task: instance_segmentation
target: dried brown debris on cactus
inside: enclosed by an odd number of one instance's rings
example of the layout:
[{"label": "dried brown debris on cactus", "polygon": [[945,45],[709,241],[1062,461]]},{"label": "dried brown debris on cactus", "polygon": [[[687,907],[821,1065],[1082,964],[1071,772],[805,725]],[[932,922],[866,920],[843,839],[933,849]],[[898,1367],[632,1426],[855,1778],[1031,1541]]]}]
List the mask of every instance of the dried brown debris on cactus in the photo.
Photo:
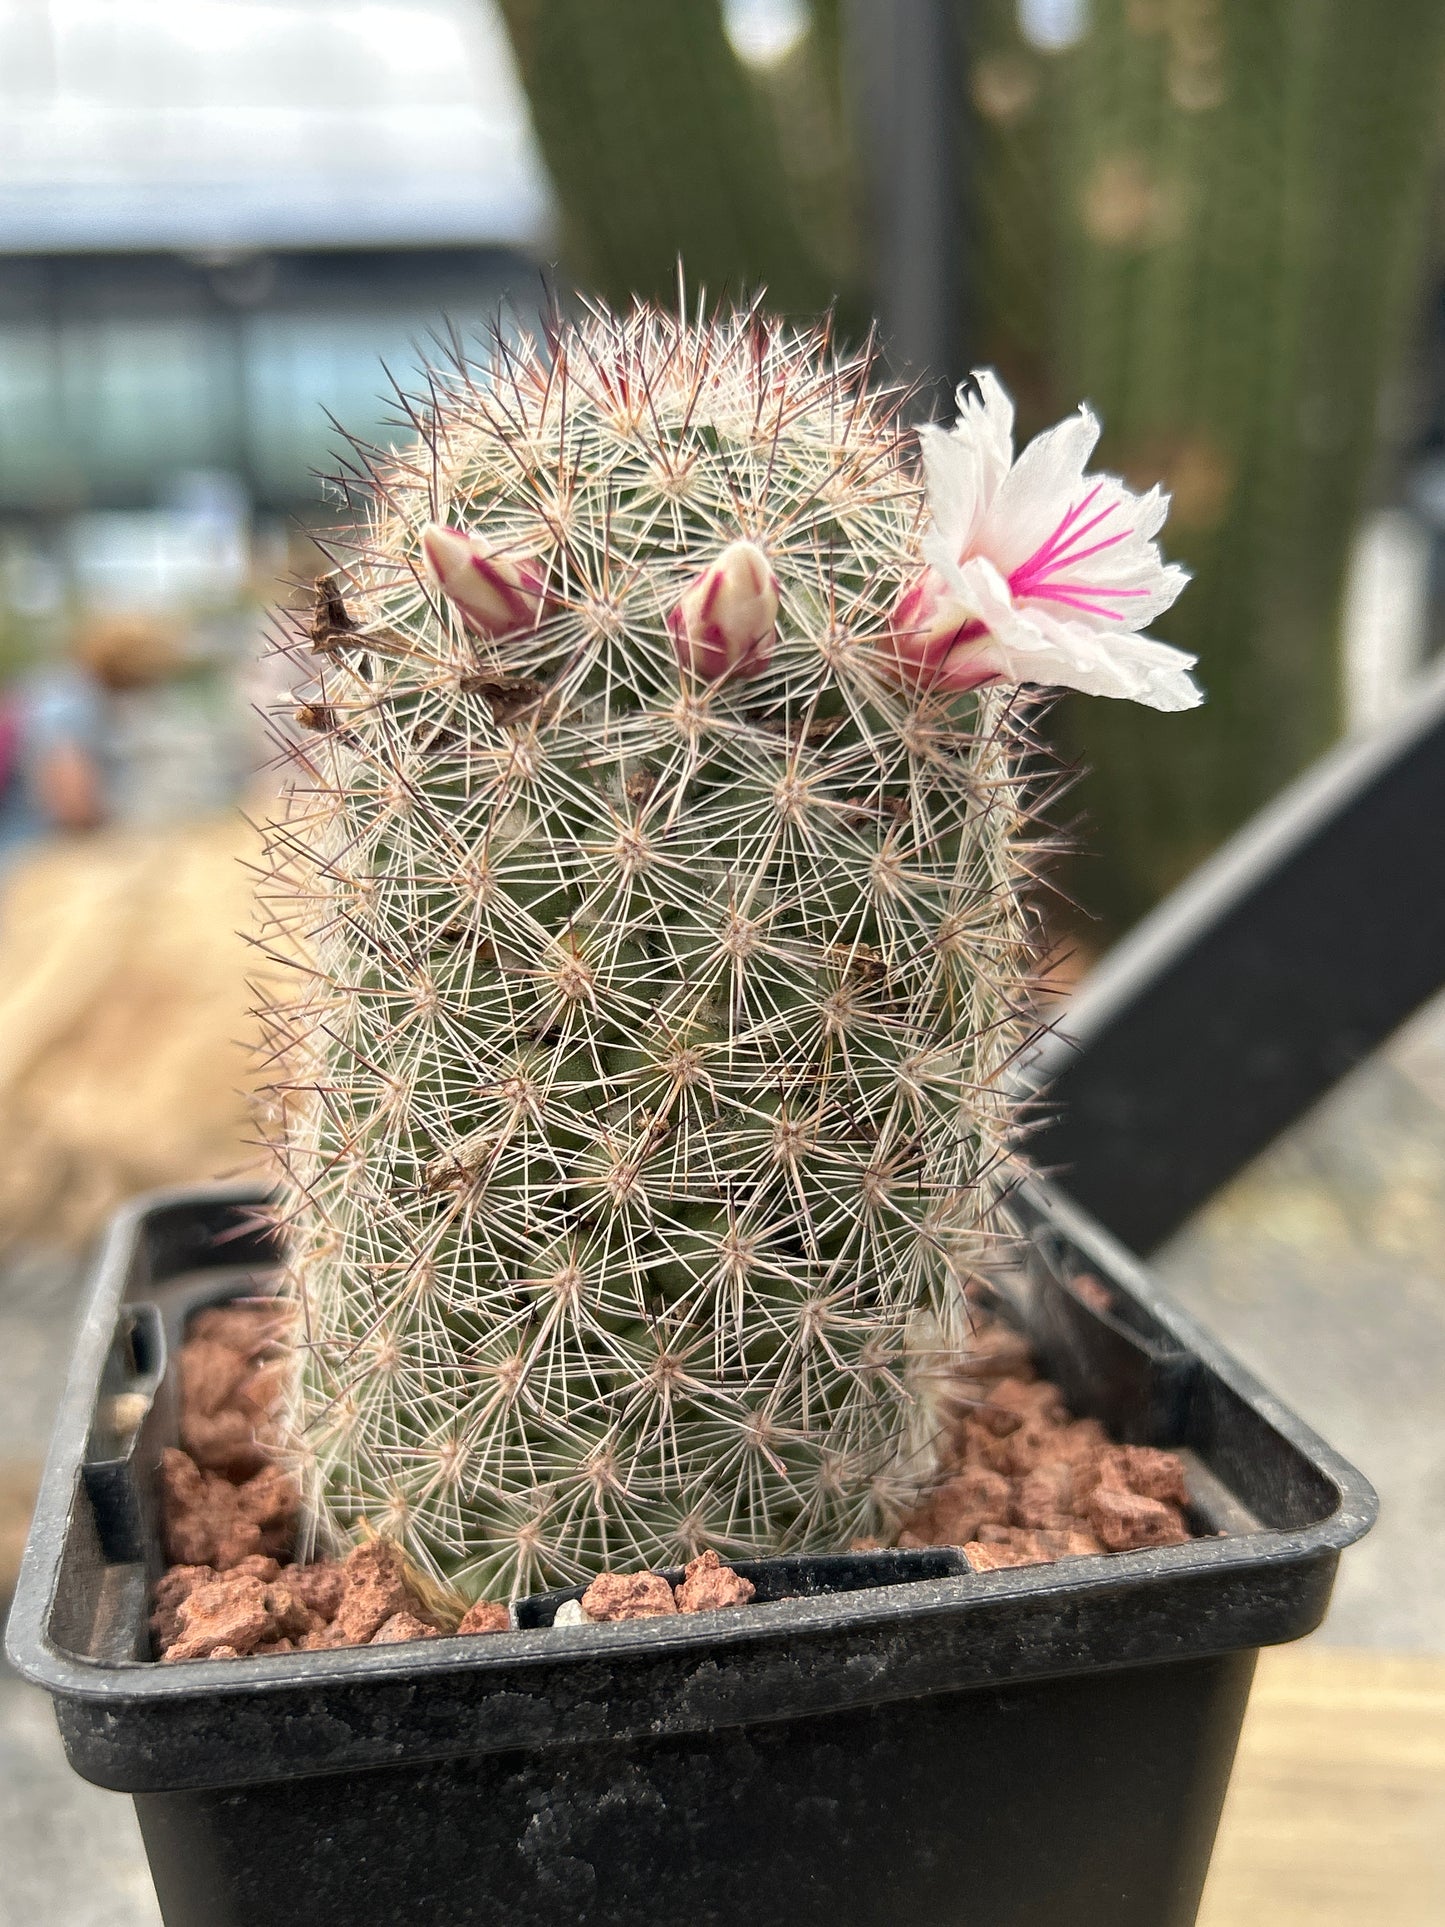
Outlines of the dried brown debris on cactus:
[{"label": "dried brown debris on cactus", "polygon": [[357,633],[358,625],[349,612],[343,591],[343,585],[336,573],[316,577],[315,596],[309,632],[313,648],[320,653],[333,649]]}]

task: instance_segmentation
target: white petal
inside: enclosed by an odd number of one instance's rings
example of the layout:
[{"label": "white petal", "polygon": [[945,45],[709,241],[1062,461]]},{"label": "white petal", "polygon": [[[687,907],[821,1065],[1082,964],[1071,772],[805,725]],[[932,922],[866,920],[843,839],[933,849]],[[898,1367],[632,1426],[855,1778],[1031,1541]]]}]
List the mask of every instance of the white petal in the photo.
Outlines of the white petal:
[{"label": "white petal", "polygon": [[[1008,577],[1017,604],[1050,604],[1061,619],[1104,629],[1142,628],[1173,603],[1189,579],[1185,570],[1165,564],[1152,537],[1167,513],[1168,499],[1157,487],[1141,497],[1133,494],[1121,480],[1110,475],[1085,475],[1072,484],[1070,502],[1059,512],[1060,495],[1044,518],[1046,533],[1031,551],[1018,561],[1014,524],[1002,535],[997,534],[1013,491],[1013,477],[1004,487],[976,546]],[[1040,523],[1028,517],[1020,523],[1032,541]]]},{"label": "white petal", "polygon": [[[1060,600],[1057,610],[1062,618],[1110,628],[1124,627],[1141,629],[1175,601],[1189,580],[1189,573],[1177,565],[1166,565],[1152,538],[1167,514],[1168,498],[1158,487],[1139,498],[1113,475],[1086,476],[1083,490],[1090,499],[1088,509],[1079,519],[1077,537],[1067,541],[1050,576],[1074,603],[1090,601],[1089,588],[1105,591],[1093,613]],[[1055,600],[1045,592],[1042,601]]]},{"label": "white petal", "polygon": [[924,534],[920,547],[924,560],[937,570],[956,591],[961,591],[960,560],[960,545],[936,526]]},{"label": "white petal", "polygon": [[1198,706],[1203,695],[1187,672],[1196,659],[1183,651],[1125,629],[1103,629],[1060,617],[1042,605],[1016,606],[1002,577],[985,559],[976,558],[957,571],[962,597],[987,625],[1004,668],[1004,680],[1075,689],[1089,694],[1131,700],[1159,710],[1181,710]]},{"label": "white petal", "polygon": [[[1134,515],[1135,532],[1143,538],[1152,538],[1157,534],[1167,517],[1171,501],[1171,496],[1156,483],[1145,495],[1133,499],[1135,504]],[[1111,475],[1099,478],[1109,483],[1115,483],[1124,493],[1129,494],[1122,483]]]},{"label": "white petal", "polygon": [[924,424],[919,433],[932,526],[930,535],[955,561],[970,546],[985,503],[982,498],[980,464],[977,451],[936,424]]},{"label": "white petal", "polygon": [[1006,577],[1018,568],[1047,541],[1086,488],[1083,471],[1100,435],[1099,423],[1087,408],[1081,408],[1076,415],[1033,438],[1000,484],[978,536],[978,546]]},{"label": "white petal", "polygon": [[955,562],[973,545],[976,532],[1013,460],[1013,404],[993,371],[980,369],[972,377],[977,393],[965,383],[957,390],[959,417],[951,430],[936,424],[925,424],[919,431],[934,536]]},{"label": "white petal", "polygon": [[952,432],[956,438],[969,440],[978,450],[987,496],[989,500],[1014,462],[1013,433],[1015,414],[1012,400],[992,369],[981,369],[972,371],[971,382],[960,385],[955,395],[959,414]]}]

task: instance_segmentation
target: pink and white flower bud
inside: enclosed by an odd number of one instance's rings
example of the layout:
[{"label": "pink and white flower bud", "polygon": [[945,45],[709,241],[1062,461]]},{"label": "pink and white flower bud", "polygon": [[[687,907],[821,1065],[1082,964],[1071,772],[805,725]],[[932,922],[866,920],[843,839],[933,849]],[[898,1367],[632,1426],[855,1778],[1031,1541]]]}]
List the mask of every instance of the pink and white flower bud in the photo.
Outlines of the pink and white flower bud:
[{"label": "pink and white flower bud", "polygon": [[950,590],[935,570],[928,569],[899,597],[892,612],[886,655],[899,680],[920,688],[950,693],[962,693],[997,679],[1003,670],[987,629]]},{"label": "pink and white flower bud", "polygon": [[692,580],[667,618],[680,664],[706,681],[758,675],[768,667],[775,638],[779,604],[778,583],[765,556],[755,544],[740,540],[729,545],[712,565]]},{"label": "pink and white flower bud", "polygon": [[541,569],[527,559],[493,553],[482,537],[432,523],[422,531],[422,548],[427,570],[438,587],[456,606],[467,626],[485,639],[496,640],[534,626],[544,609],[545,587]]}]

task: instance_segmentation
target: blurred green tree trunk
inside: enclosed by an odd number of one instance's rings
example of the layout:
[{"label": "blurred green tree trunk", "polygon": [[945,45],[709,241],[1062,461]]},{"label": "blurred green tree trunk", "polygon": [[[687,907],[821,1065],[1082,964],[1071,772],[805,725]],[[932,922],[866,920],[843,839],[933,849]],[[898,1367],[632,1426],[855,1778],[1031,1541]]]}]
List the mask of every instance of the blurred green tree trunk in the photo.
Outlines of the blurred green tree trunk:
[{"label": "blurred green tree trunk", "polygon": [[638,295],[664,300],[675,295],[679,257],[693,289],[703,284],[714,297],[766,285],[773,306],[792,312],[818,311],[847,289],[856,270],[840,104],[835,83],[836,5],[821,6],[813,34],[760,83],[737,56],[725,34],[719,0],[500,0],[562,214],[565,266],[579,285],[617,302]]},{"label": "blurred green tree trunk", "polygon": [[1351,537],[1367,493],[1382,390],[1393,370],[1424,257],[1426,196],[1438,147],[1445,9],[1440,0],[1393,0],[1387,9],[1350,0],[1094,0],[1087,34],[1066,54],[1042,56],[1018,36],[1013,5],[985,0],[971,74],[982,145],[979,215],[991,336],[1037,414],[1087,394],[1107,423],[1102,459],[1140,484],[1162,478],[1175,494],[1167,547],[1195,570],[1195,582],[1156,632],[1199,653],[1208,707],[1167,719],[1122,704],[1067,702],[1058,716],[1059,738],[1091,767],[1082,795],[1097,859],[1078,866],[1077,890],[1115,928],[1130,922],[1326,746],[1340,729],[1339,606]]}]

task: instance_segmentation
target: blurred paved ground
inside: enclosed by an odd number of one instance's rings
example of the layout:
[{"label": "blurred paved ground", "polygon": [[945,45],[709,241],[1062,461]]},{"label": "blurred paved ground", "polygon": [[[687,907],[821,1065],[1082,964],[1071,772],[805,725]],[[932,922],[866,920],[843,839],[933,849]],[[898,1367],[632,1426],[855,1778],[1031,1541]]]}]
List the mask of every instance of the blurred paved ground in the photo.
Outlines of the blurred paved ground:
[{"label": "blurred paved ground", "polygon": [[[160,1920],[132,1806],[128,1799],[91,1787],[71,1773],[64,1760],[48,1698],[15,1678],[0,1661],[0,1927],[159,1927]],[[65,1371],[82,1267],[74,1258],[31,1253],[9,1264],[0,1275],[0,1610],[6,1609],[22,1529]]]},{"label": "blurred paved ground", "polygon": [[1382,1501],[1379,1523],[1364,1542],[1345,1556],[1323,1638],[1339,1645],[1445,1652],[1445,999],[1438,999],[1288,1136],[1277,1143],[1155,1257],[1155,1268],[1170,1290],[1375,1485]]},{"label": "blurred paved ground", "polygon": [[[1356,1647],[1445,1652],[1445,1091],[1445,1004],[1443,998],[1241,1178],[1159,1255],[1158,1268],[1171,1289],[1378,1486],[1382,1521],[1369,1541],[1346,1557],[1324,1641]],[[158,1927],[130,1802],[82,1784],[65,1767],[47,1702],[0,1671],[0,1927]],[[16,1515],[41,1453],[64,1368],[78,1272],[74,1262],[32,1255],[0,1276],[0,1563],[3,1559],[6,1494]],[[1250,1823],[1246,1769],[1233,1798],[1220,1860],[1234,1891],[1256,1893],[1239,1861]],[[1386,1896],[1398,1845],[1384,1854],[1370,1927],[1411,1927],[1434,1917]],[[1255,1926],[1253,1902],[1237,1915],[1216,1883],[1210,1927]],[[1271,1821],[1267,1835],[1278,1855],[1279,1831]]]}]

